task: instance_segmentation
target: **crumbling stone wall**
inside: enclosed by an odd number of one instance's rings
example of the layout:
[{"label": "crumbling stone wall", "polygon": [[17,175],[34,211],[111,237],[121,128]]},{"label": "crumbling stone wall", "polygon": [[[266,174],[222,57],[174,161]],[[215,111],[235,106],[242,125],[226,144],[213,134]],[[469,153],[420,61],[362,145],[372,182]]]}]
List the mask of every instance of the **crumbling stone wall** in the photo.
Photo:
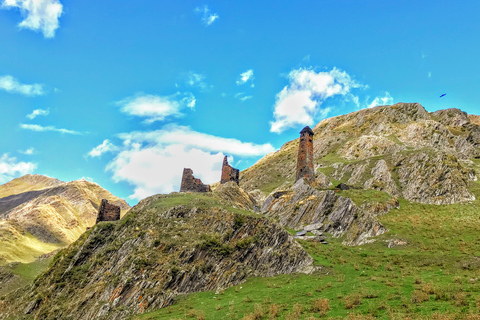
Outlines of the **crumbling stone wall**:
[{"label": "crumbling stone wall", "polygon": [[189,168],[184,168],[181,184],[180,192],[210,192],[211,190],[210,186],[208,185],[203,184],[200,179],[195,178],[193,175],[193,170]]},{"label": "crumbling stone wall", "polygon": [[107,199],[102,199],[100,207],[98,212],[97,219],[97,223],[101,221],[115,221],[120,219],[121,209],[118,205],[110,204]]},{"label": "crumbling stone wall", "polygon": [[315,173],[313,163],[313,137],[314,133],[310,127],[306,126],[300,133],[300,140],[297,161],[296,173],[296,177],[295,182],[302,178],[307,178],[305,179],[311,182],[315,181]]},{"label": "crumbling stone wall", "polygon": [[227,156],[225,156],[224,159],[222,169],[221,180],[221,184],[223,184],[227,182],[232,181],[236,182],[237,186],[239,183],[239,170],[234,168],[228,164]]}]

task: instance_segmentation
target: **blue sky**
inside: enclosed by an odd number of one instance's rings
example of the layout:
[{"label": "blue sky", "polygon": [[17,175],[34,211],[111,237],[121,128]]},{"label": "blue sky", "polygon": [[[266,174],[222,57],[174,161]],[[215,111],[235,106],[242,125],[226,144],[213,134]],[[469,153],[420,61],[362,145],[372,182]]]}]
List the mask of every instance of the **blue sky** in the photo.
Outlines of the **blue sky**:
[{"label": "blue sky", "polygon": [[267,153],[278,149],[285,142],[295,138],[304,125],[312,126],[324,118],[378,105],[400,102],[419,102],[429,111],[453,107],[479,115],[480,81],[479,1],[255,1],[130,1],[0,0],[0,129],[3,137],[0,141],[0,184],[27,173],[45,174],[66,181],[82,178],[91,179],[132,204],[148,195],[178,190],[183,167],[192,167],[195,175],[208,183],[219,181],[222,157],[227,154],[234,166],[244,170]]}]

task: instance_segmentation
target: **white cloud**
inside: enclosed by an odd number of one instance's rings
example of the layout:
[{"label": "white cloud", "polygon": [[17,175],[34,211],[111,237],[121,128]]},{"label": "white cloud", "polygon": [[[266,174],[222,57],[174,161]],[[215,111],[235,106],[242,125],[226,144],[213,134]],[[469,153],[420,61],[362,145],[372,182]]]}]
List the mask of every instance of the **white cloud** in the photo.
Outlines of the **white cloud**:
[{"label": "white cloud", "polygon": [[196,7],[194,11],[198,14],[201,14],[201,19],[203,23],[207,26],[209,26],[218,19],[219,19],[219,15],[217,13],[213,13],[208,7],[209,6],[205,5],[202,7]]},{"label": "white cloud", "polygon": [[56,29],[59,27],[59,18],[63,12],[63,7],[59,0],[3,0],[2,7],[8,9],[17,7],[25,18],[19,25],[20,27],[42,32],[45,38],[54,38]]},{"label": "white cloud", "polygon": [[[219,181],[220,177],[223,158],[225,154],[245,157],[254,156],[261,156],[275,150],[270,144],[259,145],[228,138],[219,137],[194,131],[187,127],[175,125],[167,125],[160,130],[145,132],[135,132],[120,134],[119,137],[123,142],[122,146],[116,148],[117,156],[107,165],[107,170],[113,172],[114,181],[125,181],[133,185],[136,191],[129,198],[140,199],[158,193],[167,193],[179,190],[183,168],[191,168],[194,172],[195,177],[199,178],[205,183],[213,183]],[[91,152],[99,148],[95,147]],[[232,163],[234,158],[230,158]]]},{"label": "white cloud", "polygon": [[253,96],[251,95],[247,95],[243,92],[239,92],[241,93],[237,93],[233,96],[236,98],[242,101],[242,102],[253,98]]},{"label": "white cloud", "polygon": [[430,78],[431,78],[432,74],[431,72],[428,72],[427,76]]},{"label": "white cloud", "polygon": [[102,144],[98,146],[91,150],[88,154],[88,156],[93,157],[98,157],[105,153],[109,152],[113,152],[117,150],[119,148],[113,144],[107,139],[105,140],[104,140]]},{"label": "white cloud", "polygon": [[131,115],[147,118],[144,122],[148,123],[152,123],[156,121],[162,121],[168,117],[179,117],[183,114],[179,111],[185,107],[194,108],[196,100],[192,93],[178,93],[170,96],[143,95],[139,95],[125,99],[117,103],[118,105],[122,106],[121,111]]},{"label": "white cloud", "polygon": [[26,116],[27,118],[32,120],[38,116],[47,116],[49,113],[49,109],[36,109],[31,113]]},{"label": "white cloud", "polygon": [[372,108],[378,106],[386,105],[390,105],[393,104],[393,97],[388,93],[390,92],[385,92],[385,94],[383,96],[379,97],[375,97],[373,101],[369,104],[368,104],[367,108]]},{"label": "white cloud", "polygon": [[19,124],[22,129],[34,131],[39,132],[47,132],[49,131],[54,132],[58,132],[64,134],[81,135],[82,133],[77,131],[66,129],[61,128],[57,128],[53,126],[44,126],[33,124]]},{"label": "white cloud", "polygon": [[5,183],[17,177],[22,176],[26,174],[31,173],[35,170],[37,166],[35,163],[27,162],[18,162],[15,157],[11,157],[7,154],[3,154],[0,158],[0,183]]},{"label": "white cloud", "polygon": [[254,78],[254,74],[253,69],[250,69],[246,71],[242,73],[241,73],[237,81],[236,82],[237,85],[242,85],[247,83],[248,82],[252,88],[254,87],[254,83],[253,82]]},{"label": "white cloud", "polygon": [[25,150],[19,150],[19,153],[27,155],[33,155],[35,153],[35,149],[32,147],[30,148],[29,148]]},{"label": "white cloud", "polygon": [[39,84],[33,84],[29,85],[20,83],[20,82],[10,75],[0,77],[0,89],[12,93],[18,93],[24,95],[29,96],[44,95],[43,85]]},{"label": "white cloud", "polygon": [[318,113],[324,117],[328,114],[329,108],[321,108],[322,103],[328,98],[338,95],[344,96],[348,95],[351,100],[350,92],[352,88],[358,88],[363,86],[354,81],[347,73],[336,68],[328,72],[316,72],[310,69],[305,69],[301,68],[289,72],[289,85],[285,86],[282,91],[277,94],[274,109],[274,117],[275,121],[270,122],[271,127],[270,132],[280,133],[287,129],[300,125],[310,125],[314,124],[314,118]]},{"label": "white cloud", "polygon": [[186,84],[191,87],[195,87],[200,89],[201,91],[205,91],[210,88],[213,88],[213,84],[209,86],[205,80],[206,78],[204,75],[190,71],[187,75],[186,78]]}]

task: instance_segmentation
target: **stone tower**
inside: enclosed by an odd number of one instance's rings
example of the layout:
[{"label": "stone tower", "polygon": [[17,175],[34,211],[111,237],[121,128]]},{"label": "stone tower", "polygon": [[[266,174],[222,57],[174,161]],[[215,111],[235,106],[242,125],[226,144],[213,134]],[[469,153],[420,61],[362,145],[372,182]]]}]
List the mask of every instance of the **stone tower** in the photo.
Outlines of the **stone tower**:
[{"label": "stone tower", "polygon": [[228,164],[227,156],[225,156],[223,162],[221,178],[221,184],[223,184],[227,182],[232,181],[236,182],[237,186],[239,183],[239,170],[234,168]]},{"label": "stone tower", "polygon": [[296,173],[296,177],[295,182],[302,178],[306,178],[307,180],[311,182],[315,181],[315,175],[313,163],[313,137],[314,133],[310,127],[306,126],[300,133],[300,138],[298,154],[297,161]]},{"label": "stone tower", "polygon": [[96,223],[103,221],[115,221],[120,219],[121,212],[121,208],[117,205],[111,204],[106,199],[102,199],[100,207],[97,215],[97,219]]},{"label": "stone tower", "polygon": [[194,177],[193,174],[193,170],[189,168],[184,168],[181,184],[180,192],[210,192],[211,190],[210,186],[208,185],[203,184],[201,180]]}]

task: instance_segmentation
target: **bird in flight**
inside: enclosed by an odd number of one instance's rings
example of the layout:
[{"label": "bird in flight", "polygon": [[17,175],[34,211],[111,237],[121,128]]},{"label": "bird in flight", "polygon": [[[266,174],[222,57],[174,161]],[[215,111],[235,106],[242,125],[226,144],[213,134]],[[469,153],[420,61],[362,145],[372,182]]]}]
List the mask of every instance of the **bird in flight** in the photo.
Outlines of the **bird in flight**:
[{"label": "bird in flight", "polygon": [[442,94],[440,97],[440,98],[445,96],[447,94]]}]

